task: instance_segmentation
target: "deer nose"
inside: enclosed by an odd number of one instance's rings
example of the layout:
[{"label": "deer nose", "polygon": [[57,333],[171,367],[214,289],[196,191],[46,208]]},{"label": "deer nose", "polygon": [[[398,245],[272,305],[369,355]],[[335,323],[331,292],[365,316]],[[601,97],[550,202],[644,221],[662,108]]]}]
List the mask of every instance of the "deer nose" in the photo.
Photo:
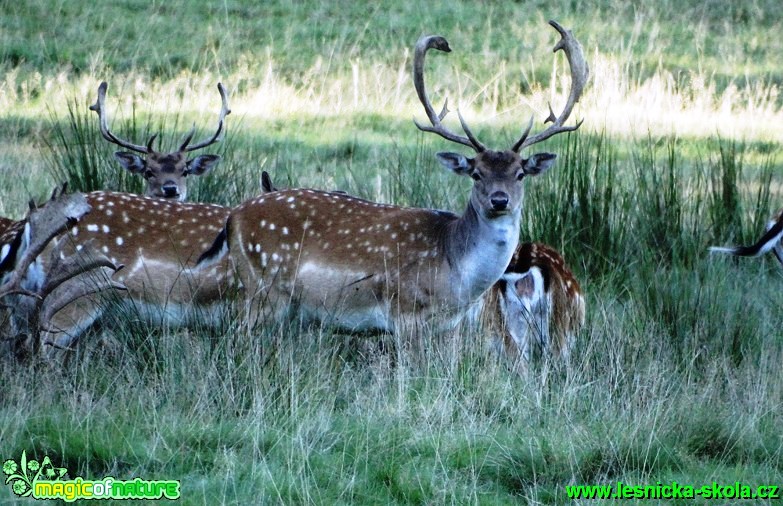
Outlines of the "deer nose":
[{"label": "deer nose", "polygon": [[509,200],[509,196],[505,192],[499,191],[494,191],[490,196],[490,200],[493,210],[498,211],[502,211],[508,209]]},{"label": "deer nose", "polygon": [[161,187],[165,197],[169,198],[170,197],[174,197],[178,195],[178,189],[177,185],[172,182],[167,182]]}]

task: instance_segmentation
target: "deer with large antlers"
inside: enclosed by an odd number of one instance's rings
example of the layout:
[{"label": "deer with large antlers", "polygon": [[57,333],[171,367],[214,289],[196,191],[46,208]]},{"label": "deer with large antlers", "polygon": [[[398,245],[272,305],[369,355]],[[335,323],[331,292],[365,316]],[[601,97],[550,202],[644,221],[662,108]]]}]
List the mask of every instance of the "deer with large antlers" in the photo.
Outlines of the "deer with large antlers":
[{"label": "deer with large antlers", "polygon": [[760,256],[772,250],[780,263],[783,267],[783,209],[781,209],[771,218],[767,225],[765,234],[754,244],[750,246],[720,247],[710,247],[710,252],[730,254],[735,256],[752,257]]},{"label": "deer with large antlers", "polygon": [[[560,253],[546,244],[528,242],[519,244],[503,276],[481,297],[480,302],[470,313],[470,319],[478,323],[482,331],[491,336],[493,347],[508,358],[513,370],[523,373],[533,358],[542,356],[567,357],[585,320],[585,301],[580,285]],[[281,191],[273,183],[268,173],[263,170],[261,179],[263,192]]]},{"label": "deer with large antlers", "polygon": [[[107,83],[103,82],[99,85],[97,102],[89,107],[98,114],[101,134],[106,140],[134,152],[117,151],[114,155],[122,167],[132,173],[142,175],[145,180],[144,195],[174,200],[185,201],[187,196],[186,177],[190,175],[196,176],[205,174],[217,164],[220,158],[216,155],[201,155],[189,160],[188,153],[204,148],[219,141],[224,128],[225,117],[232,111],[228,108],[227,92],[221,83],[217,85],[222,101],[217,130],[212,136],[198,143],[191,144],[195,131],[195,126],[189,133],[176,151],[170,153],[158,152],[152,147],[158,134],[151,135],[146,145],[138,145],[121,139],[110,131],[107,124],[105,102]],[[134,153],[140,153],[143,157]]]},{"label": "deer with large antlers", "polygon": [[475,150],[474,159],[455,153],[438,153],[437,158],[446,168],[459,175],[472,177],[474,183],[467,210],[461,215],[429,209],[404,208],[367,201],[343,193],[296,189],[269,193],[243,203],[232,211],[224,229],[202,261],[230,256],[245,290],[251,325],[264,318],[278,318],[290,307],[297,307],[301,315],[349,329],[398,331],[402,324],[430,322],[435,315],[458,316],[502,276],[517,246],[522,202],[522,180],[545,172],[554,162],[555,154],[539,153],[523,158],[519,151],[559,133],[575,130],[580,125],[564,126],[587,81],[589,71],[579,42],[556,22],[549,23],[562,35],[554,50],[564,49],[572,71],[572,87],[564,110],[558,117],[550,112],[552,125],[536,135],[529,136],[533,121],[509,151],[491,151],[478,141],[459,114],[465,137],[451,132],[441,122],[448,110],[436,113],[427,97],[423,77],[424,57],[429,48],[451,51],[444,37],[432,36],[421,38],[415,47],[414,85],[432,126],[417,124],[418,128]]},{"label": "deer with large antlers", "polygon": [[51,247],[53,240],[74,225],[92,209],[82,193],[67,194],[65,184],[60,192],[54,191],[50,200],[39,208],[31,203],[29,215],[23,220],[7,223],[5,233],[0,237],[3,255],[0,264],[0,298],[11,310],[11,346],[12,350],[19,355],[26,351],[35,351],[40,342],[40,335],[49,324],[55,313],[76,299],[109,289],[124,290],[122,285],[95,271],[107,269],[114,273],[121,268],[102,254],[96,251],[88,244],[80,253],[66,256],[60,248]]},{"label": "deer with large antlers", "polygon": [[576,335],[584,324],[585,316],[585,302],[580,286],[560,254],[552,248],[542,243],[521,243],[517,249],[503,276],[485,295],[480,306],[479,321],[483,329],[491,335],[495,347],[503,351],[516,372],[524,372],[531,360],[538,356],[566,357],[573,346]]}]

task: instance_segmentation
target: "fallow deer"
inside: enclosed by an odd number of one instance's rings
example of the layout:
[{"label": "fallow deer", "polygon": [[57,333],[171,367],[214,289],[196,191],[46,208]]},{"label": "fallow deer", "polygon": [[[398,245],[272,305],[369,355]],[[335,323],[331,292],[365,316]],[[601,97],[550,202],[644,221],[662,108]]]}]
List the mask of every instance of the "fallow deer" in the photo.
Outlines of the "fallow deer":
[{"label": "fallow deer", "polygon": [[[470,316],[479,324],[481,331],[489,334],[496,349],[504,353],[516,371],[523,372],[534,356],[545,355],[556,357],[567,357],[578,333],[584,324],[585,316],[585,302],[580,285],[559,253],[545,243],[519,243],[504,275],[484,295]],[[262,171],[262,190],[267,193],[280,190],[273,183],[267,171]]]},{"label": "fallow deer", "polygon": [[755,257],[762,255],[772,250],[780,263],[783,267],[783,209],[780,209],[767,224],[766,232],[753,246],[719,247],[709,247],[710,252],[723,253],[736,256]]},{"label": "fallow deer", "polygon": [[107,125],[105,102],[107,83],[103,82],[99,85],[97,101],[89,108],[98,114],[101,134],[108,141],[130,150],[144,155],[143,157],[131,152],[117,151],[114,155],[122,167],[132,173],[142,175],[145,180],[144,195],[180,201],[185,201],[187,196],[186,178],[190,175],[198,176],[206,173],[218,163],[220,157],[216,155],[201,155],[189,160],[187,158],[189,152],[204,148],[220,140],[220,136],[223,131],[225,118],[230,112],[226,91],[222,84],[218,83],[218,89],[221,96],[222,104],[216,132],[210,137],[195,144],[190,144],[195,132],[195,128],[187,135],[177,151],[170,153],[158,152],[152,147],[158,134],[151,135],[146,145],[138,145],[121,139],[111,132]]},{"label": "fallow deer", "polygon": [[[76,298],[109,289],[124,290],[123,286],[100,276],[87,278],[86,274],[100,268],[106,268],[116,272],[120,268],[103,255],[94,251],[88,243],[80,254],[67,256],[57,248],[50,248],[51,242],[90,211],[90,207],[82,193],[67,194],[64,184],[60,193],[55,190],[50,200],[40,208],[31,203],[29,215],[24,220],[5,222],[6,230],[1,239],[4,254],[0,266],[0,299],[11,311],[11,324],[10,335],[4,337],[11,341],[11,349],[17,354],[24,350],[20,343],[27,341],[33,352],[40,341],[39,335],[56,312]],[[44,262],[49,264],[48,270],[41,266]],[[84,282],[78,283],[73,281],[80,278]],[[50,254],[43,254],[47,248]]]},{"label": "fallow deer", "polygon": [[585,316],[585,302],[580,286],[560,254],[552,248],[542,243],[520,243],[504,274],[482,299],[479,320],[482,330],[490,334],[496,347],[502,350],[516,371],[523,372],[533,357],[544,355],[556,357],[566,357],[572,347],[576,335],[584,324]]},{"label": "fallow deer", "polygon": [[430,48],[450,52],[447,40],[438,36],[423,37],[416,43],[413,74],[415,88],[432,126],[416,125],[421,131],[432,132],[476,151],[475,159],[454,153],[438,153],[440,163],[458,175],[470,177],[475,181],[466,211],[460,216],[444,211],[400,207],[367,201],[341,193],[297,188],[265,194],[241,204],[231,212],[225,227],[202,261],[230,256],[246,293],[250,325],[262,318],[279,318],[290,306],[298,307],[300,315],[350,329],[398,331],[403,323],[422,324],[436,316],[457,317],[502,276],[517,246],[522,205],[522,179],[545,172],[554,162],[555,154],[538,153],[524,159],[519,153],[523,149],[560,133],[576,130],[581,125],[564,126],[588,80],[588,69],[580,44],[569,31],[552,21],[561,38],[554,50],[564,49],[572,72],[571,92],[559,117],[550,110],[550,127],[530,137],[533,120],[511,150],[489,151],[471,132],[460,113],[460,121],[466,137],[451,132],[440,122],[448,112],[445,106],[438,115],[427,98],[423,76],[424,56]]}]

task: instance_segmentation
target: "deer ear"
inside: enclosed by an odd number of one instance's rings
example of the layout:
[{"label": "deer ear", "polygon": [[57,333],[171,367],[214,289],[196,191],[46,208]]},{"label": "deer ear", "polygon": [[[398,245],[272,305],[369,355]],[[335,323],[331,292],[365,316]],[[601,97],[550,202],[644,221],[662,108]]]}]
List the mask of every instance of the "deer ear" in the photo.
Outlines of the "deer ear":
[{"label": "deer ear", "polygon": [[277,189],[274,185],[268,172],[264,170],[261,177],[262,187],[263,192],[266,193],[277,191]]},{"label": "deer ear", "polygon": [[447,152],[440,152],[436,154],[436,156],[439,162],[447,169],[457,174],[462,175],[466,174],[472,169],[472,159],[469,159],[462,155],[457,153]]},{"label": "deer ear", "polygon": [[525,174],[534,176],[545,172],[553,166],[557,155],[549,153],[537,153],[532,155],[525,161],[523,169]]},{"label": "deer ear", "polygon": [[201,155],[187,162],[187,174],[196,175],[201,175],[211,170],[220,161],[220,156],[207,154],[208,155]]},{"label": "deer ear", "polygon": [[142,173],[145,169],[145,163],[143,159],[134,153],[118,151],[113,154],[122,167],[132,173]]}]

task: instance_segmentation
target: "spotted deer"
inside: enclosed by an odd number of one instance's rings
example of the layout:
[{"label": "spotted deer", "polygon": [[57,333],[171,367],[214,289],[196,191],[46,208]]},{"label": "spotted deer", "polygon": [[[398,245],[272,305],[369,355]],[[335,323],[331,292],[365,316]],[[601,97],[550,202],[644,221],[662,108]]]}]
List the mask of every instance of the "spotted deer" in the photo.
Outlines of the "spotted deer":
[{"label": "spotted deer", "polygon": [[[109,269],[115,272],[121,268],[103,255],[93,250],[90,243],[78,254],[66,256],[60,249],[50,247],[53,240],[84,217],[91,209],[82,193],[67,194],[65,184],[59,193],[56,189],[47,203],[39,207],[31,203],[29,216],[20,221],[4,220],[5,230],[0,236],[3,254],[0,263],[0,300],[11,312],[10,324],[4,340],[11,345],[11,350],[17,355],[22,355],[25,350],[34,351],[40,341],[40,333],[45,329],[56,312],[76,298],[101,292],[108,289],[123,290],[124,286],[101,276],[86,277],[97,269]],[[78,283],[73,281],[80,278],[86,282]],[[43,267],[44,263],[49,265],[48,270]],[[48,255],[43,252],[48,249]]]},{"label": "spotted deer", "polygon": [[539,356],[566,357],[572,347],[576,335],[584,324],[585,316],[585,302],[580,286],[560,254],[552,248],[542,243],[521,243],[499,281],[485,294],[480,306],[479,321],[483,330],[490,334],[496,347],[503,352],[517,372],[524,372],[532,359]]},{"label": "spotted deer", "polygon": [[767,224],[766,232],[754,245],[748,246],[722,247],[709,247],[710,252],[730,254],[735,256],[754,257],[760,256],[772,250],[780,263],[783,267],[783,208],[775,214]]},{"label": "spotted deer", "polygon": [[[567,357],[573,345],[576,335],[585,323],[585,301],[579,284],[559,253],[545,243],[519,243],[504,275],[481,297],[480,302],[470,315],[492,339],[494,347],[508,358],[514,370],[521,373],[525,371],[529,362],[537,356]],[[262,188],[266,193],[281,190],[273,184],[268,172],[262,171]]]},{"label": "spotted deer", "polygon": [[98,114],[101,133],[105,140],[145,156],[140,156],[132,152],[118,151],[113,154],[123,168],[134,174],[140,174],[145,180],[144,195],[148,196],[181,201],[185,201],[187,196],[186,178],[190,175],[197,176],[207,173],[218,163],[220,157],[216,155],[201,155],[189,160],[188,153],[204,148],[219,141],[224,128],[225,117],[232,111],[228,108],[227,92],[221,83],[217,85],[222,101],[217,130],[212,136],[198,143],[190,144],[195,133],[195,128],[187,135],[177,151],[169,153],[158,152],[152,147],[158,134],[151,135],[146,145],[138,145],[121,139],[111,132],[107,124],[105,102],[107,83],[103,82],[99,85],[97,102],[89,107]]},{"label": "spotted deer", "polygon": [[588,79],[588,68],[579,42],[556,22],[549,22],[562,36],[554,50],[563,49],[571,67],[572,85],[566,105],[558,117],[550,110],[551,126],[531,137],[532,120],[519,140],[507,151],[492,151],[480,143],[459,114],[465,137],[451,132],[440,122],[449,111],[444,107],[440,114],[435,112],[426,95],[423,76],[424,56],[429,49],[451,51],[445,38],[437,36],[423,37],[416,43],[413,75],[415,88],[432,126],[416,123],[418,128],[475,150],[474,159],[455,153],[437,153],[440,163],[456,174],[473,178],[473,187],[467,208],[461,216],[446,211],[400,207],[372,202],[339,192],[293,189],[263,194],[233,209],[221,234],[201,260],[206,264],[229,255],[245,291],[251,325],[268,318],[278,319],[290,308],[296,308],[301,316],[352,330],[397,331],[411,323],[414,329],[427,322],[448,320],[459,315],[503,275],[518,243],[524,178],[544,173],[554,162],[555,154],[539,153],[523,158],[519,151],[562,132],[577,130],[580,124],[564,126]]}]

